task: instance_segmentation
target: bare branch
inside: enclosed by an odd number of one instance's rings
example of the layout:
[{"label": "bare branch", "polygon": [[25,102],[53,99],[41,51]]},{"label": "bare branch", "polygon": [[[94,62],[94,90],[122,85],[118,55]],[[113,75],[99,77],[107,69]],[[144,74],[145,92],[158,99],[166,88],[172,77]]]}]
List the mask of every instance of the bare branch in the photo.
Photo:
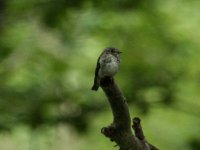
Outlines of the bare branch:
[{"label": "bare branch", "polygon": [[148,146],[146,147],[149,147],[150,150],[158,150],[158,148],[157,148],[151,144],[146,141],[142,128],[141,123],[141,119],[139,117],[135,117],[133,120],[133,123],[132,127],[135,133],[135,136],[143,142],[146,143],[144,144]]},{"label": "bare branch", "polygon": [[129,112],[128,105],[125,98],[117,85],[112,77],[106,77],[102,79],[101,80],[101,86],[104,92],[108,98],[109,103],[111,107],[113,115],[113,122],[109,126],[102,128],[101,132],[112,141],[116,142],[120,149],[121,150],[158,150],[156,149],[151,149],[152,145],[148,144],[144,138],[141,125],[140,124],[140,120],[136,119],[135,122],[134,129],[138,130],[136,132],[136,136],[133,135],[131,128],[131,120]]}]

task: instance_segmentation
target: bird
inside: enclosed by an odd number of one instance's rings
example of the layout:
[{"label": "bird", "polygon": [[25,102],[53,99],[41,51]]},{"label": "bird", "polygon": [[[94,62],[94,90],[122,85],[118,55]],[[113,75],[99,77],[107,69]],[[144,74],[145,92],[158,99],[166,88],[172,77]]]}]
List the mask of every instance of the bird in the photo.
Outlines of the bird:
[{"label": "bird", "polygon": [[95,72],[94,83],[91,89],[92,90],[97,91],[100,85],[100,82],[102,78],[107,77],[113,77],[118,71],[120,63],[120,54],[122,53],[119,49],[111,47],[107,47],[109,48],[105,48],[103,52],[100,55],[97,61]]}]

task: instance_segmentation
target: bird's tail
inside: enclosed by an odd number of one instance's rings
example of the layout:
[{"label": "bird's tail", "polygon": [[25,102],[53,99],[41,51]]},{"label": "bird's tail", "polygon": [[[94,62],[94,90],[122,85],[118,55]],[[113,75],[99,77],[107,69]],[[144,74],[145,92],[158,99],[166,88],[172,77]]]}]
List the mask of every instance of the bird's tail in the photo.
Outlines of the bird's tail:
[{"label": "bird's tail", "polygon": [[96,76],[95,75],[94,83],[91,89],[91,90],[96,91],[97,91],[100,85],[100,79]]},{"label": "bird's tail", "polygon": [[91,90],[96,91],[98,90],[99,86],[100,85],[94,84],[91,89]]}]

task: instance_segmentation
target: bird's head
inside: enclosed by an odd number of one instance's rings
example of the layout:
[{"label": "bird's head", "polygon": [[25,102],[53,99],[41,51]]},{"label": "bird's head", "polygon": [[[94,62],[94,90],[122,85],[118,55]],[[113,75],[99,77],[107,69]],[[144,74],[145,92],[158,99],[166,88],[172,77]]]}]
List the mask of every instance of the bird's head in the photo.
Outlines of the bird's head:
[{"label": "bird's head", "polygon": [[118,55],[122,53],[121,51],[118,50],[120,49],[109,47],[105,49],[105,53],[109,54]]}]

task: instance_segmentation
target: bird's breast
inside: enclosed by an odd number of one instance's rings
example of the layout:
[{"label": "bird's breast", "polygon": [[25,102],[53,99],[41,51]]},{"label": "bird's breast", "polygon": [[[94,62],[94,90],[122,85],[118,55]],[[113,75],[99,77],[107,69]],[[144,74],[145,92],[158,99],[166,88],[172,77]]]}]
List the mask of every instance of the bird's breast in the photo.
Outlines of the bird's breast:
[{"label": "bird's breast", "polygon": [[110,61],[112,62],[102,64],[100,68],[100,69],[99,73],[100,77],[109,76],[114,76],[117,72],[119,67],[119,63],[118,65],[117,61]]}]

